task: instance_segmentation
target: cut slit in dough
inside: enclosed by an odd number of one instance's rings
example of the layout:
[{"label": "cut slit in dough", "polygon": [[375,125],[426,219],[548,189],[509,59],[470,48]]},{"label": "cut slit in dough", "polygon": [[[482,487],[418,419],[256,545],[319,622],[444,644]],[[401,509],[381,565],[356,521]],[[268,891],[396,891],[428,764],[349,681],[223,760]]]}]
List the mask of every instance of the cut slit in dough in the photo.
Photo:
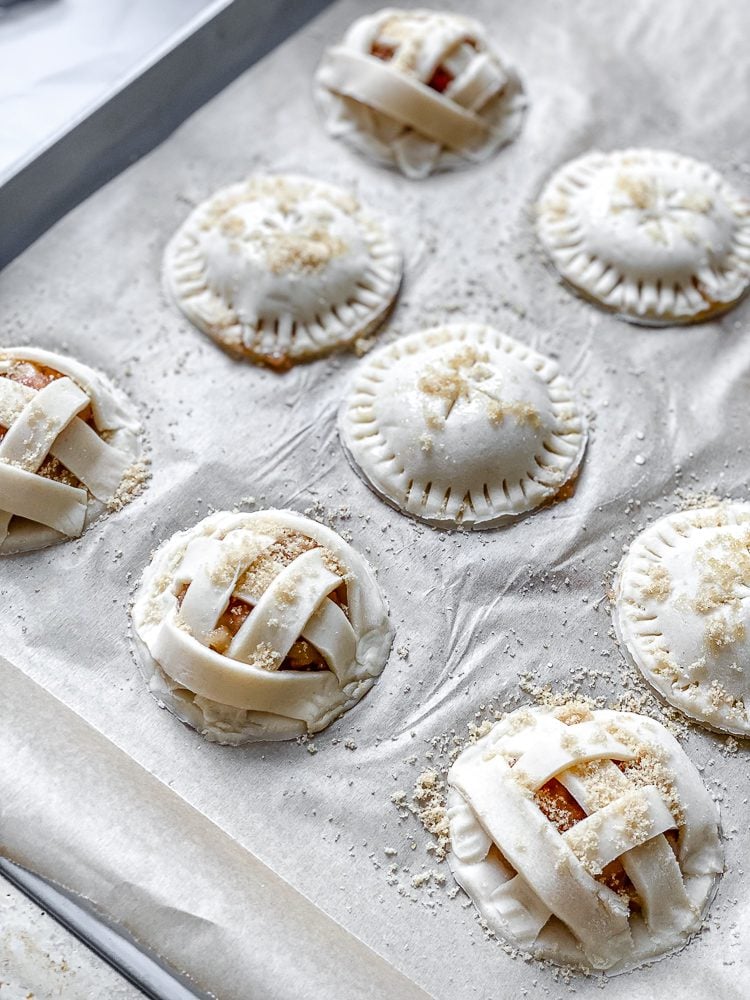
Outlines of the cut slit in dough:
[{"label": "cut slit in dough", "polygon": [[176,233],[165,251],[163,274],[166,289],[189,320],[226,350],[249,360],[281,370],[348,346],[377,329],[394,302],[402,276],[401,254],[381,221],[369,213],[351,194],[335,186],[300,176],[257,176],[223,189],[198,206]]},{"label": "cut slit in dough", "polygon": [[144,571],[132,612],[136,651],[152,693],[160,703],[211,741],[236,745],[251,741],[289,739],[321,730],[354,705],[370,689],[385,665],[393,638],[386,609],[372,571],[363,558],[330,529],[291,511],[272,510],[249,513],[216,512],[186,531],[178,532],[159,548]]},{"label": "cut slit in dough", "polygon": [[750,287],[750,201],[740,196],[711,166],[675,153],[642,148],[607,153],[592,152],[568,163],[553,175],[539,198],[537,223],[540,240],[558,272],[575,290],[629,320],[650,326],[695,322],[714,317],[736,303]]},{"label": "cut slit in dough", "polygon": [[577,473],[586,445],[586,423],[556,363],[492,328],[474,322],[433,328],[404,337],[368,355],[359,365],[339,413],[339,436],[356,469],[382,498],[404,512],[438,527],[488,528],[502,524],[554,498]]},{"label": "cut slit in dough", "polygon": [[44,350],[22,347],[0,349],[0,553],[5,554],[41,548],[82,534],[86,527],[108,510],[116,509],[136,494],[145,482],[145,467],[140,458],[140,423],[130,401],[104,376],[78,361]]},{"label": "cut slit in dough", "polygon": [[717,811],[696,770],[674,738],[655,720],[630,713],[591,709],[579,702],[551,708],[521,708],[493,726],[489,733],[461,753],[449,772],[447,808],[451,847],[448,864],[490,928],[503,940],[559,965],[623,972],[678,948],[699,929],[724,866]]},{"label": "cut slit in dough", "polygon": [[726,502],[710,507],[673,513],[656,521],[634,540],[620,566],[615,585],[614,619],[618,638],[647,680],[669,703],[693,719],[709,727],[749,738],[750,732],[750,504]]},{"label": "cut slit in dough", "polygon": [[394,165],[410,178],[423,178],[436,169],[447,169],[484,159],[514,138],[521,126],[525,105],[521,83],[513,70],[504,65],[492,47],[483,26],[474,20],[441,11],[384,9],[355,21],[340,44],[327,49],[316,74],[315,95],[329,132],[379,162]]}]

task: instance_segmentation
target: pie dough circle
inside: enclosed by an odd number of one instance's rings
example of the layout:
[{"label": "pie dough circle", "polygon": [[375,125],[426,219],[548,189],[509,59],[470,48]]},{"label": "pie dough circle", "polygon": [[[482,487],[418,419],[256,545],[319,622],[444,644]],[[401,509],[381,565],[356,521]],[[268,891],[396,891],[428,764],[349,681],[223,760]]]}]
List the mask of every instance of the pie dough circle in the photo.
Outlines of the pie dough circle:
[{"label": "pie dough circle", "polygon": [[459,323],[413,333],[369,354],[359,365],[339,411],[339,437],[356,470],[381,498],[407,514],[438,527],[493,528],[553,499],[577,473],[586,445],[586,423],[566,380],[555,362],[495,329],[478,323]]},{"label": "pie dough circle", "polygon": [[481,22],[455,14],[422,9],[410,10],[386,8],[353,22],[340,44],[328,48],[316,73],[314,93],[328,132],[378,162],[395,167],[412,179],[423,178],[435,170],[449,169],[485,159],[515,138],[521,127],[526,103],[517,73],[502,62]]},{"label": "pie dough circle", "polygon": [[[291,510],[266,510],[250,513],[217,512],[208,516],[190,529],[178,532],[158,548],[144,571],[133,606],[134,646],[150,690],[159,703],[210,741],[235,745],[263,740],[284,740],[320,731],[359,701],[383,671],[394,635],[379,587],[367,562],[334,531]],[[288,669],[292,648],[305,647],[327,664],[327,669]],[[224,625],[232,611],[232,603],[252,610],[233,633]],[[346,607],[336,596],[345,585]]]},{"label": "pie dough circle", "polygon": [[616,312],[621,318],[648,325],[691,323],[711,318],[733,306],[750,287],[750,201],[740,196],[711,166],[677,153],[648,149],[631,149],[613,152],[591,152],[566,164],[552,176],[544,189],[538,205],[537,223],[540,240],[560,275],[581,294]]},{"label": "pie dough circle", "polygon": [[554,964],[622,972],[681,947],[699,929],[724,866],[718,812],[697,771],[673,736],[658,721],[632,713],[589,709],[578,702],[560,707],[519,708],[494,725],[489,733],[461,752],[448,774],[447,814],[451,846],[448,859],[453,874],[497,937]]},{"label": "pie dough circle", "polygon": [[220,190],[195,208],[166,247],[163,269],[166,290],[190,321],[230,353],[282,370],[296,363],[311,360],[347,346],[376,329],[392,305],[401,282],[402,256],[382,221],[371,214],[352,194],[334,185],[295,175],[258,175]]},{"label": "pie dough circle", "polygon": [[715,506],[672,513],[653,523],[633,541],[619,568],[615,584],[614,622],[620,643],[626,649],[645,678],[672,705],[691,718],[714,729],[748,737],[750,729],[750,504],[726,502]]},{"label": "pie dough circle", "polygon": [[108,511],[118,509],[138,492],[147,477],[141,457],[141,425],[133,404],[105,375],[74,359],[50,351],[25,347],[0,348],[0,555],[30,551],[80,536],[89,525]]}]

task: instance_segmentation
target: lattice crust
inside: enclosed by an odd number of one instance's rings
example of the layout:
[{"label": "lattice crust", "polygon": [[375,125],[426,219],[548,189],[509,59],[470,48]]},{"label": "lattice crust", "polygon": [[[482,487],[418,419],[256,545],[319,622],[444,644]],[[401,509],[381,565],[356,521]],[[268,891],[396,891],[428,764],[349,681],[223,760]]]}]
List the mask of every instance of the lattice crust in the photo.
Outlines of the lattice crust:
[{"label": "lattice crust", "polygon": [[648,149],[629,149],[610,153],[592,152],[570,162],[555,173],[544,189],[538,205],[538,230],[540,239],[562,277],[579,292],[632,321],[653,325],[695,322],[711,318],[736,303],[750,286],[750,201],[740,195],[709,165],[675,153]]},{"label": "lattice crust", "polygon": [[146,479],[140,457],[140,427],[136,412],[125,396],[102,375],[77,361],[47,351],[23,347],[0,349],[0,554],[28,551],[81,535],[86,526],[108,509],[116,509],[133,496]]},{"label": "lattice crust", "polygon": [[281,370],[350,345],[379,326],[393,302],[401,282],[402,264],[400,252],[382,222],[369,213],[351,194],[335,186],[299,176],[256,176],[223,189],[199,205],[180,228],[166,249],[163,272],[166,289],[189,320],[231,353]]},{"label": "lattice crust", "polygon": [[370,354],[359,366],[339,412],[339,435],[356,469],[382,498],[406,513],[440,527],[486,528],[499,525],[554,498],[577,473],[586,445],[586,424],[569,385],[554,362],[493,328],[465,322],[414,333]]},{"label": "lattice crust", "polygon": [[422,179],[436,169],[447,169],[484,159],[517,136],[526,106],[519,77],[494,52],[484,27],[476,21],[453,14],[424,10],[409,11],[387,8],[355,21],[340,44],[327,49],[315,78],[315,96],[329,132],[377,161],[398,167],[407,176]]},{"label": "lattice crust", "polygon": [[717,811],[697,772],[673,737],[656,721],[630,713],[591,711],[579,703],[555,708],[524,708],[512,713],[475,744],[462,752],[449,772],[448,816],[450,829],[452,871],[491,928],[502,938],[558,964],[622,971],[678,947],[699,928],[723,865]]},{"label": "lattice crust", "polygon": [[712,507],[676,512],[659,519],[635,539],[619,567],[615,587],[614,621],[619,638],[645,677],[667,701],[698,722],[723,731],[750,737],[750,504],[726,502]]},{"label": "lattice crust", "polygon": [[333,531],[292,511],[273,510],[251,513],[216,513],[162,544],[145,570],[133,609],[137,651],[153,693],[161,703],[213,741],[236,744],[264,739],[285,739],[319,731],[351,707],[368,691],[385,665],[392,639],[386,608],[371,570],[363,559]]}]

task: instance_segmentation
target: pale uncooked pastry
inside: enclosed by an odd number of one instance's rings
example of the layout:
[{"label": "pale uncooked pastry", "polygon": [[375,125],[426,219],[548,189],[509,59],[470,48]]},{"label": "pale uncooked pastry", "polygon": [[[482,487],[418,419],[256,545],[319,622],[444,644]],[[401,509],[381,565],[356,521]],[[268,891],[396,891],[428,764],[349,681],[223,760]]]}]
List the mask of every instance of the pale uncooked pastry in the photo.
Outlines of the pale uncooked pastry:
[{"label": "pale uncooked pastry", "polygon": [[473,322],[438,327],[409,335],[370,354],[359,366],[339,412],[339,430],[342,443],[357,469],[380,496],[403,511],[436,526],[486,528],[498,525],[552,499],[578,470],[586,444],[585,421],[556,363],[497,330]]},{"label": "pale uncooked pastry", "polygon": [[460,754],[448,774],[449,863],[454,875],[489,926],[502,939],[555,964],[620,972],[680,947],[700,926],[724,864],[717,810],[698,773],[674,738],[658,722],[637,714],[590,709],[578,702],[555,708],[523,708],[513,712]]},{"label": "pale uncooked pastry", "polygon": [[104,375],[75,360],[45,350],[21,347],[0,349],[0,554],[13,553],[41,548],[66,539],[78,537],[91,522],[107,510],[116,509],[136,493],[145,480],[145,468],[140,459],[140,424],[134,409],[126,397]]},{"label": "pale uncooked pastry", "polygon": [[223,189],[196,207],[166,248],[163,271],[165,286],[187,318],[229,352],[282,370],[297,362],[310,360],[347,346],[378,327],[395,299],[401,281],[402,263],[400,252],[380,219],[375,218],[353,195],[335,186],[300,176],[255,176]]},{"label": "pale uncooked pastry", "polygon": [[711,166],[676,153],[641,148],[607,153],[592,152],[566,164],[547,183],[538,206],[538,233],[558,272],[578,291],[630,320],[656,326],[709,319],[738,301],[750,285],[750,202],[738,194]]},{"label": "pale uncooked pastry", "polygon": [[618,637],[646,678],[668,702],[692,718],[711,727],[746,737],[750,736],[750,504],[725,502],[715,506],[672,513],[652,524],[634,540],[622,562],[616,578],[614,620]]},{"label": "pale uncooked pastry", "polygon": [[334,531],[291,510],[270,510],[251,513],[215,512],[188,530],[177,533],[159,548],[144,572],[133,610],[136,649],[156,699],[210,740],[234,745],[250,741],[287,739],[322,730],[367,693],[385,665],[393,638],[387,612],[372,571],[364,559]]},{"label": "pale uncooked pastry", "polygon": [[407,176],[420,179],[433,171],[484,159],[514,138],[521,126],[525,105],[520,78],[495,53],[481,23],[452,13],[387,8],[354,21],[340,44],[327,49],[316,74],[315,95],[330,133],[380,162],[396,166]]}]

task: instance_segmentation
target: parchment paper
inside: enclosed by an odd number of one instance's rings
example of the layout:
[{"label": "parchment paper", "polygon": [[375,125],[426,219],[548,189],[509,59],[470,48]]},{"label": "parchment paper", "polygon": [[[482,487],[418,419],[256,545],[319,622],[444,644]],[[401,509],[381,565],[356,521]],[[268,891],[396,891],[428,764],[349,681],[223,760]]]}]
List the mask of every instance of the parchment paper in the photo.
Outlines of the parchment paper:
[{"label": "parchment paper", "polygon": [[[522,700],[520,673],[567,690],[575,680],[612,701],[631,677],[612,638],[603,584],[638,527],[676,506],[675,488],[746,497],[750,301],[710,325],[654,331],[621,323],[562,290],[542,261],[532,233],[530,207],[545,178],[558,164],[589,149],[652,144],[708,159],[739,187],[750,188],[747,52],[750,10],[738,3],[525,0],[514,4],[475,0],[461,8],[487,22],[501,49],[523,74],[531,106],[516,143],[482,166],[412,184],[357,157],[326,136],[311,106],[310,79],[323,48],[374,3],[343,0],[191,118],[175,135],[68,216],[0,276],[2,340],[68,350],[119,379],[143,409],[153,456],[153,481],[144,496],[77,542],[1,562],[4,654],[150,772],[177,794],[437,999],[601,994],[599,981],[575,977],[569,986],[548,968],[514,959],[483,934],[465,898],[412,891],[409,876],[435,866],[418,825],[398,822],[390,795],[411,786],[435,734],[464,730],[483,703]],[[163,300],[158,275],[163,246],[194,202],[254,170],[302,171],[353,187],[393,218],[406,255],[406,286],[385,337],[461,316],[490,322],[560,360],[590,408],[594,431],[575,496],[510,528],[477,535],[436,533],[384,507],[352,472],[335,437],[335,412],[356,358],[323,361],[280,376],[232,361],[194,330]],[[315,753],[297,744],[226,748],[211,745],[155,707],[130,656],[126,639],[128,592],[157,542],[209,512],[251,496],[260,504],[351,511],[333,521],[375,565],[398,632],[391,660],[378,684],[359,706],[314,740]],[[721,803],[728,864],[706,930],[681,954],[605,984],[608,998],[679,996],[745,997],[750,987],[750,894],[744,869],[748,850],[747,747],[728,755],[723,740],[691,726],[684,745]],[[70,838],[76,803],[55,800],[44,825],[25,832],[24,856],[53,879],[55,857],[44,846],[60,830],[71,858],[85,868],[87,843]],[[120,876],[118,837],[97,858],[98,872],[88,891],[117,879],[148,909],[150,863]],[[3,724],[21,726],[31,746],[44,742],[50,723],[20,710]],[[12,778],[44,796],[40,754]],[[227,982],[223,996],[248,996],[253,988],[241,979]],[[180,831],[169,830],[163,862],[180,854]],[[102,791],[102,809],[117,798],[117,786]],[[403,894],[385,878],[393,862]],[[230,891],[216,872],[216,899]],[[343,968],[340,996],[351,996]],[[313,978],[308,995],[322,995]]]}]

